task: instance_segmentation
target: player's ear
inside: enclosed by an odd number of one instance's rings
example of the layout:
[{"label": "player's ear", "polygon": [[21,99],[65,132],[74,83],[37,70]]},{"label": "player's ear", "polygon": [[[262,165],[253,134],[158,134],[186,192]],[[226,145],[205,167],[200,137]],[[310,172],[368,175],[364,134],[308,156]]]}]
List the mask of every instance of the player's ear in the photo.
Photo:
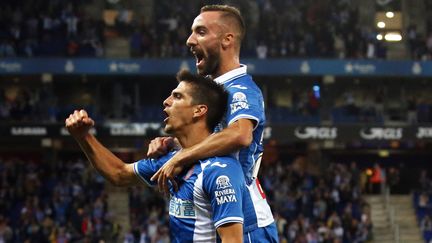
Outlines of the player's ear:
[{"label": "player's ear", "polygon": [[233,33],[228,32],[227,34],[226,32],[222,40],[221,44],[224,49],[228,48],[229,46],[234,44],[234,42],[235,38]]},{"label": "player's ear", "polygon": [[193,117],[196,118],[203,116],[206,114],[207,114],[208,108],[206,105],[202,104],[198,105],[196,105],[194,110]]}]

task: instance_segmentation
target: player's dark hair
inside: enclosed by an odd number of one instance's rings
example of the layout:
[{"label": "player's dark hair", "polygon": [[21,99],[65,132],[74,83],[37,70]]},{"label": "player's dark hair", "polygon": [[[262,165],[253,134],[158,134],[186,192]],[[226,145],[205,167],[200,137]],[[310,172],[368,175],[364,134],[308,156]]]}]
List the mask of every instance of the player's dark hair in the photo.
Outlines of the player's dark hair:
[{"label": "player's dark hair", "polygon": [[239,9],[235,7],[227,5],[206,5],[201,8],[201,13],[211,11],[215,11],[222,12],[221,18],[224,19],[228,19],[231,23],[235,24],[239,31],[239,42],[240,44],[245,35],[246,29],[244,20]]},{"label": "player's dark hair", "polygon": [[208,127],[210,131],[213,131],[216,125],[221,121],[223,117],[226,112],[228,99],[228,94],[222,85],[216,83],[213,79],[189,72],[188,70],[180,70],[177,74],[176,78],[178,82],[184,82],[192,84],[193,89],[190,93],[194,105],[202,104],[206,105],[208,109],[206,122]]}]

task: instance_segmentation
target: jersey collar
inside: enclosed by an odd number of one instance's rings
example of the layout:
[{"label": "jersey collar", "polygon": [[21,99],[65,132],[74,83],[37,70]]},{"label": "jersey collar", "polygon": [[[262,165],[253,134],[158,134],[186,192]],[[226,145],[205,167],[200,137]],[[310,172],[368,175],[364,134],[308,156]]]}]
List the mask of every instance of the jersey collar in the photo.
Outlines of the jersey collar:
[{"label": "jersey collar", "polygon": [[222,84],[232,80],[237,77],[242,76],[247,74],[247,66],[243,64],[240,64],[240,67],[232,70],[214,79],[215,82],[219,84]]}]

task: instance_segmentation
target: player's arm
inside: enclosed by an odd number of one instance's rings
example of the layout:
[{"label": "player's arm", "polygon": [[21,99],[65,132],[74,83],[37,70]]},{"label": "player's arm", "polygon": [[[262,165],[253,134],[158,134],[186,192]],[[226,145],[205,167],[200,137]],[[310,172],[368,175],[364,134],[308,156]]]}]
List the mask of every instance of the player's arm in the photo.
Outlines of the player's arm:
[{"label": "player's arm", "polygon": [[126,164],[100,143],[89,131],[94,125],[94,121],[88,116],[86,111],[82,110],[78,111],[76,110],[68,117],[65,122],[66,127],[70,133],[78,143],[88,159],[97,171],[105,178],[115,185],[120,186],[125,186],[135,184],[139,181],[133,169],[133,164]]},{"label": "player's arm", "polygon": [[220,226],[217,228],[217,232],[223,243],[231,243],[231,242],[235,243],[239,243],[243,242],[243,225],[240,223],[229,223]]},{"label": "player's arm", "polygon": [[250,145],[252,141],[254,125],[252,121],[248,119],[239,119],[231,124],[220,132],[214,133],[208,137],[200,143],[193,146],[187,149],[183,149],[179,155],[177,163],[189,165],[191,163],[199,159],[204,158],[216,156],[223,156],[232,153]]},{"label": "player's arm", "polygon": [[[193,163],[197,159],[214,156],[222,156],[233,152],[241,148],[249,146],[252,140],[252,134],[255,121],[247,119],[240,119],[233,123],[216,135],[214,134],[207,138],[204,142],[207,145],[201,144],[197,145],[188,149],[190,156],[189,162]],[[175,147],[180,147],[175,139],[171,137],[157,137],[150,142],[147,154],[147,157],[156,158],[166,154],[170,150]],[[184,159],[186,166],[189,159]],[[194,152],[197,158],[193,159]],[[205,155],[203,157],[199,156],[201,154]],[[183,156],[187,158],[187,154]]]},{"label": "player's arm", "polygon": [[191,147],[180,151],[172,158],[159,170],[153,175],[152,180],[157,180],[159,190],[168,192],[168,181],[175,183],[173,179],[183,168],[191,166],[195,162],[200,159],[209,157],[226,155],[234,152],[242,148],[250,145],[253,137],[254,121],[245,118],[241,118],[232,123],[220,132],[211,134],[211,135],[201,142]]}]

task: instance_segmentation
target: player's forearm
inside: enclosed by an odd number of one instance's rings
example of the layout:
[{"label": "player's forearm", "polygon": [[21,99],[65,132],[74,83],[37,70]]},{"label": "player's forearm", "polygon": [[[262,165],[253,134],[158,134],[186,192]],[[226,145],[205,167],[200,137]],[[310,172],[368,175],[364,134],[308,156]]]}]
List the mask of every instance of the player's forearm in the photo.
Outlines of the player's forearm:
[{"label": "player's forearm", "polygon": [[243,242],[243,225],[240,223],[228,223],[230,224],[223,225],[217,228],[218,233],[222,243],[239,243]]},{"label": "player's forearm", "polygon": [[182,151],[180,161],[184,165],[189,165],[193,163],[199,159],[211,157],[216,156],[224,156],[237,151],[242,148],[248,146],[251,142],[251,137],[235,129],[228,127],[220,132],[212,134],[200,143],[193,146]]},{"label": "player's forearm", "polygon": [[132,184],[135,182],[131,174],[127,169],[127,165],[99,142],[93,135],[89,134],[82,138],[76,138],[76,140],[87,157],[90,162],[93,166],[102,176],[108,180],[113,184],[119,186],[124,186]]},{"label": "player's forearm", "polygon": [[234,152],[244,147],[241,137],[235,133],[225,132],[227,131],[221,131],[223,132],[213,134],[205,139],[202,143],[200,143],[195,146],[191,147],[191,151],[199,158],[204,158],[214,156],[221,156],[229,154]]},{"label": "player's forearm", "polygon": [[230,235],[223,237],[221,237],[221,242],[224,243],[241,243],[243,242],[243,238],[242,234],[238,235]]}]

